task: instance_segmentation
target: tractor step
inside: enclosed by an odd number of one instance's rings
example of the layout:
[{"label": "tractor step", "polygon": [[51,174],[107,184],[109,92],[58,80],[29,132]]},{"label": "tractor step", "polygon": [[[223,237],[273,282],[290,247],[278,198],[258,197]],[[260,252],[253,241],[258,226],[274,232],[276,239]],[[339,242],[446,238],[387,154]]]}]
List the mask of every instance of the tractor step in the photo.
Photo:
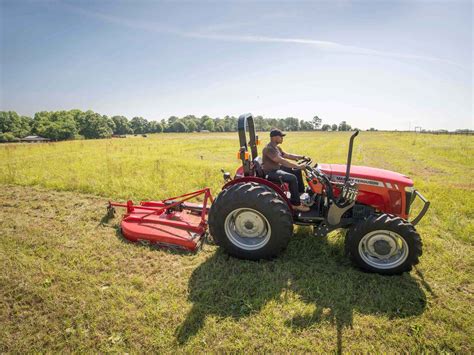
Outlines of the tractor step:
[{"label": "tractor step", "polygon": [[294,220],[296,224],[310,224],[324,220],[324,218],[321,214],[319,204],[315,204],[310,207],[310,211],[306,212],[299,212],[294,216]]}]

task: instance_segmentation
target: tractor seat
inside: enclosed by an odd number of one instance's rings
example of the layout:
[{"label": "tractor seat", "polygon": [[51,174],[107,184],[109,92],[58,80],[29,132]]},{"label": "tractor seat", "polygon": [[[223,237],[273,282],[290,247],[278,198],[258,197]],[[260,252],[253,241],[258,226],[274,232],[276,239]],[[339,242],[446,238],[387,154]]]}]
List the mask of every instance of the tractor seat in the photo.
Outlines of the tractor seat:
[{"label": "tractor seat", "polygon": [[264,178],[265,179],[266,177],[262,167],[262,161],[261,157],[258,157],[253,160],[254,171],[256,177]]},{"label": "tractor seat", "polygon": [[253,169],[256,177],[262,178],[274,183],[280,186],[283,191],[289,191],[288,185],[287,183],[283,183],[283,185],[281,180],[270,180],[264,172],[262,166],[262,161],[261,157],[258,157],[253,160]]}]

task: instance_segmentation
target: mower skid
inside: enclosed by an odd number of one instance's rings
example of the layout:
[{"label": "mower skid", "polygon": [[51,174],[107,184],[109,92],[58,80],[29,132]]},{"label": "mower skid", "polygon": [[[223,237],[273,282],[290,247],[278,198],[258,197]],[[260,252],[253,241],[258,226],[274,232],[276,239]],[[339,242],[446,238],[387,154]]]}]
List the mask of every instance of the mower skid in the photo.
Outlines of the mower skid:
[{"label": "mower skid", "polygon": [[424,216],[429,208],[430,204],[430,200],[429,202],[418,190],[414,190],[414,194],[415,198],[414,197],[413,202],[416,197],[419,197],[420,199],[424,204],[422,209],[420,212],[414,219],[409,221],[412,225],[416,225]]},{"label": "mower skid", "polygon": [[[207,214],[209,209],[208,204],[213,201],[209,187],[201,190],[164,200],[158,201],[143,201],[136,205],[130,200],[126,204],[109,202],[108,211],[113,207],[122,207],[127,209],[121,222],[121,228],[123,236],[127,239],[134,242],[147,242],[159,246],[179,248],[191,251],[196,251],[207,233]],[[203,204],[191,203],[186,201],[204,195]]]}]

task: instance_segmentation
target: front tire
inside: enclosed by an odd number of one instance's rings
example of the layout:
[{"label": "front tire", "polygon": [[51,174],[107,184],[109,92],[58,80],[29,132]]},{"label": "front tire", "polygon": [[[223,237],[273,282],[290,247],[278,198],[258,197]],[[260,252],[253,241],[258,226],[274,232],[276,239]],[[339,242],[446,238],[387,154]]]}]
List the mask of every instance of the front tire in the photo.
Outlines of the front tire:
[{"label": "front tire", "polygon": [[216,243],[229,254],[235,257],[248,260],[271,259],[278,255],[286,247],[293,232],[293,225],[292,216],[288,206],[277,193],[267,186],[252,182],[247,183],[239,183],[231,186],[220,193],[212,204],[209,214],[209,226],[210,232]]},{"label": "front tire", "polygon": [[398,217],[383,214],[370,217],[358,223],[347,233],[346,240],[346,251],[353,263],[357,266],[366,271],[389,275],[399,274],[410,271],[414,265],[418,264],[419,258],[422,254],[422,243],[419,235],[412,224]]}]

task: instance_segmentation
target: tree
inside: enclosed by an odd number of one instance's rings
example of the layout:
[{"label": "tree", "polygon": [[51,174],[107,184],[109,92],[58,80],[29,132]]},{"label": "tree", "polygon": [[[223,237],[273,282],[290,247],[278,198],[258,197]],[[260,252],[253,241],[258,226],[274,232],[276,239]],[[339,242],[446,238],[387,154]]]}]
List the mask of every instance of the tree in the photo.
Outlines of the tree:
[{"label": "tree", "polygon": [[214,121],[210,118],[207,119],[207,120],[203,122],[203,126],[205,130],[212,131],[214,131]]},{"label": "tree", "polygon": [[182,120],[177,120],[179,121],[175,121],[171,126],[173,132],[185,132],[189,129],[187,127]]},{"label": "tree", "polygon": [[11,132],[6,132],[4,133],[0,133],[0,143],[9,142],[15,142],[19,141],[19,138],[15,137]]},{"label": "tree", "polygon": [[122,135],[131,134],[133,133],[133,131],[128,120],[125,116],[114,116],[111,118],[115,125],[115,129],[113,131],[114,134]]},{"label": "tree", "polygon": [[332,124],[331,127],[332,132],[333,131],[337,131],[338,129],[338,128],[337,124]]},{"label": "tree", "polygon": [[161,123],[156,121],[151,121],[148,123],[147,132],[154,133],[159,133],[163,132],[163,127]]},{"label": "tree", "polygon": [[346,121],[342,121],[339,125],[338,130],[341,131],[349,131],[351,130],[351,126],[349,124],[348,125]]},{"label": "tree", "polygon": [[321,125],[322,121],[322,119],[317,116],[315,116],[313,117],[313,121],[314,129],[317,130],[318,130]]},{"label": "tree", "polygon": [[193,115],[188,115],[184,117],[180,120],[187,126],[187,130],[190,132],[193,132],[198,130],[199,119]]},{"label": "tree", "polygon": [[101,115],[90,110],[89,111],[82,113],[78,115],[79,127],[79,133],[87,139],[102,138],[110,137],[113,133],[112,129],[110,125],[110,119],[106,116]]},{"label": "tree", "polygon": [[290,131],[298,131],[299,129],[299,119],[292,117],[288,117],[284,119],[285,126],[283,129]]},{"label": "tree", "polygon": [[302,120],[300,122],[300,129],[306,131],[314,130],[314,123],[310,121],[306,121]]},{"label": "tree", "polygon": [[147,133],[147,131],[148,121],[145,119],[141,117],[133,117],[130,123],[131,128],[132,128],[134,133],[137,134],[142,134]]},{"label": "tree", "polygon": [[198,127],[196,123],[192,120],[191,120],[187,123],[187,127],[189,132],[193,132],[197,131]]},{"label": "tree", "polygon": [[18,114],[16,112],[12,111],[1,111],[0,114],[0,132],[4,133],[5,132],[12,132],[16,129],[19,124],[20,118]]},{"label": "tree", "polygon": [[0,111],[0,133],[4,133],[9,132],[15,137],[22,137],[27,136],[29,133],[30,135],[32,120],[30,117],[24,116],[19,116],[16,112],[12,111]]},{"label": "tree", "polygon": [[[258,131],[266,131],[270,130],[268,120],[261,116],[255,116],[254,119],[255,129]],[[225,124],[224,126],[224,131],[225,129]],[[227,115],[226,117],[228,117]]]},{"label": "tree", "polygon": [[[39,132],[43,130],[45,126],[49,124],[53,112],[50,112],[43,111],[39,112],[36,112],[33,119],[31,132],[34,134],[40,134]],[[77,126],[77,121],[76,124]]]},{"label": "tree", "polygon": [[52,140],[63,140],[74,139],[78,132],[77,124],[71,111],[58,111],[54,112],[42,112],[36,113],[32,125],[33,127],[32,131],[40,136],[48,138]]},{"label": "tree", "polygon": [[73,117],[76,122],[77,122],[78,118],[79,115],[83,113],[84,112],[78,109],[73,109],[68,111]]},{"label": "tree", "polygon": [[103,115],[103,117],[106,121],[107,125],[108,125],[112,132],[113,133],[115,131],[116,127],[115,122],[109,117],[107,115]]},{"label": "tree", "polygon": [[[224,131],[229,132],[238,130],[237,129],[237,118],[233,116],[225,116],[224,119]],[[268,121],[267,123],[267,129],[265,130],[269,130],[268,125]]]},{"label": "tree", "polygon": [[331,127],[329,124],[323,124],[321,130],[323,131],[327,131],[332,128]]},{"label": "tree", "polygon": [[162,123],[156,122],[155,129],[155,131],[153,132],[158,133],[162,133],[164,131],[164,127]]},{"label": "tree", "polygon": [[171,125],[178,120],[179,120],[179,118],[175,116],[172,116],[168,118],[168,125]]}]

